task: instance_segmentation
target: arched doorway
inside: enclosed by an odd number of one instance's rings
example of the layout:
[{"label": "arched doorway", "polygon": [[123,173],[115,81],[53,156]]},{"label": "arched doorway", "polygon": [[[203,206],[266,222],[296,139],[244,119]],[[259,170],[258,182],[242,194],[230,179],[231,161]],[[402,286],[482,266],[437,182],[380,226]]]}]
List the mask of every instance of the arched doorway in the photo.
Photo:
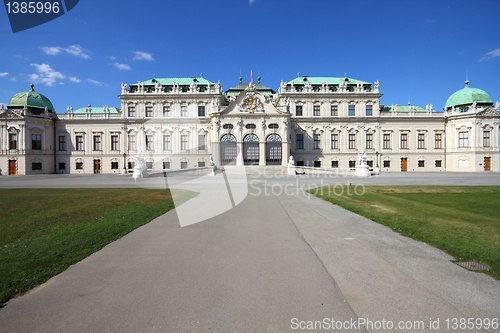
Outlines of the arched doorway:
[{"label": "arched doorway", "polygon": [[266,139],[266,164],[269,165],[281,165],[282,163],[282,141],[281,137],[277,134],[270,134]]},{"label": "arched doorway", "polygon": [[232,165],[236,164],[237,153],[237,149],[236,138],[231,134],[226,134],[221,137],[220,142],[221,142],[220,146],[221,156],[221,164],[224,165],[232,164]]},{"label": "arched doorway", "polygon": [[243,152],[244,164],[247,165],[258,165],[259,163],[259,138],[254,134],[249,134],[244,137],[243,142]]}]

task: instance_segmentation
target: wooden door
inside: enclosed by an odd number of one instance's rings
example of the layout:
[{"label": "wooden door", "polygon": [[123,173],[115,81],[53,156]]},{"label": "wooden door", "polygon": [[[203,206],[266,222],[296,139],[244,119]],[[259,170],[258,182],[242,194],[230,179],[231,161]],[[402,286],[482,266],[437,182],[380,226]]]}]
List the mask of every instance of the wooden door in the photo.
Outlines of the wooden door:
[{"label": "wooden door", "polygon": [[8,161],[9,175],[16,175],[17,173],[17,162],[14,160],[10,160]]},{"label": "wooden door", "polygon": [[484,157],[484,171],[491,171],[491,157]]},{"label": "wooden door", "polygon": [[101,165],[100,160],[94,160],[94,174],[99,174],[101,170]]},{"label": "wooden door", "polygon": [[408,159],[406,158],[401,158],[401,170],[402,172],[406,172],[407,170],[408,163]]}]

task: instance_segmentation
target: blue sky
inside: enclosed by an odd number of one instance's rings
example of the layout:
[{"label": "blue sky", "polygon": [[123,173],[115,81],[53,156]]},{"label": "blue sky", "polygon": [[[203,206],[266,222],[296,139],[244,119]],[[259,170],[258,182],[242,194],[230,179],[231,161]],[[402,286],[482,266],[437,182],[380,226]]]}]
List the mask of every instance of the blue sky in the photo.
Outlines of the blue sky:
[{"label": "blue sky", "polygon": [[449,95],[463,87],[467,70],[471,86],[485,90],[494,102],[500,99],[500,19],[500,0],[401,1],[361,0],[352,1],[320,0],[190,0],[178,1],[156,0],[141,1],[115,0],[104,1],[80,0],[79,4],[69,13],[36,28],[12,34],[5,9],[0,10],[0,103],[7,103],[15,93],[28,90],[31,83],[52,101],[58,113],[63,113],[69,105],[78,108],[91,104],[95,106],[119,106],[120,82],[132,83],[156,77],[189,77],[201,75],[214,83],[220,80],[224,91],[237,84],[240,73],[248,83],[252,69],[255,77],[261,75],[261,83],[277,90],[281,80],[289,81],[299,75],[318,76],[346,76],[369,82],[380,81],[382,104],[412,104],[422,106],[433,103],[435,110],[442,110]]}]

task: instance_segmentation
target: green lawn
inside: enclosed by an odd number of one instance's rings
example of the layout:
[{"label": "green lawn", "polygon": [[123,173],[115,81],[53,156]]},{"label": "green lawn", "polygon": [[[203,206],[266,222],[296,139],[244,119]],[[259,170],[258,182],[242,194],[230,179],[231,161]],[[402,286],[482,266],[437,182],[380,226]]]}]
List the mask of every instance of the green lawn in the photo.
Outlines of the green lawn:
[{"label": "green lawn", "polygon": [[[403,235],[425,242],[446,252],[452,256],[458,261],[473,260],[490,267],[488,274],[500,280],[500,186],[366,186],[366,191],[364,195],[335,195],[341,193],[339,188],[334,189],[326,187],[309,190],[312,194],[386,226]],[[358,187],[358,194],[362,190]]]},{"label": "green lawn", "polygon": [[[173,199],[169,190],[154,190],[133,188],[135,189],[22,189],[0,190],[0,307],[5,305],[8,300],[27,291],[63,271],[68,267],[102,248],[107,244],[123,236],[138,227],[145,224],[174,207]],[[187,200],[196,194],[192,192],[175,190],[176,202]]]}]

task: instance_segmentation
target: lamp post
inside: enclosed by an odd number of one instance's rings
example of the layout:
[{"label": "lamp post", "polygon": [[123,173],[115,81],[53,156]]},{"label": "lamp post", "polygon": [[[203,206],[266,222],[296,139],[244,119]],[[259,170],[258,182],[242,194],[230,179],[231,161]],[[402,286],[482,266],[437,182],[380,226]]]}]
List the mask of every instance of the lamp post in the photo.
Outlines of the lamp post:
[{"label": "lamp post", "polygon": [[123,156],[123,162],[124,160],[123,164],[122,175],[126,175],[127,174],[126,159],[126,154],[124,151]]},{"label": "lamp post", "polygon": [[[377,150],[376,155],[376,166],[374,174],[378,175],[380,174],[379,159],[379,153]],[[381,157],[381,154],[380,155]]]},{"label": "lamp post", "polygon": [[379,168],[379,160],[378,155],[379,157],[379,153],[377,150],[376,155],[376,167]]}]

